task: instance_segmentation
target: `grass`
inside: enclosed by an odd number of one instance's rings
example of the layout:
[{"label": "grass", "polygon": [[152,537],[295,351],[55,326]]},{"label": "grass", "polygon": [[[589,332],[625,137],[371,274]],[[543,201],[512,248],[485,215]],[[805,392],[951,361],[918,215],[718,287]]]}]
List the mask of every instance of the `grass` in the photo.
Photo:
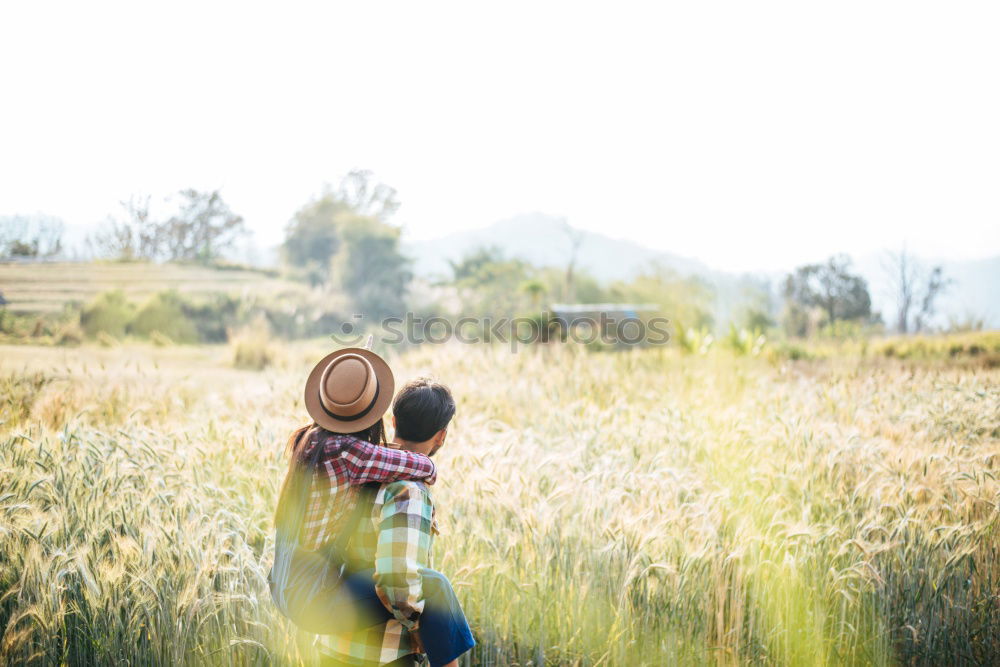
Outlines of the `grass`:
[{"label": "grass", "polygon": [[[665,349],[598,355],[556,346],[510,353],[498,347],[429,346],[391,360],[398,380],[429,373],[450,385],[460,403],[434,490],[442,532],[435,542],[435,566],[450,575],[480,643],[467,662],[479,665],[843,664],[984,663],[1000,653],[998,502],[1000,498],[1000,369],[870,355],[793,362],[724,352],[686,356]],[[272,550],[271,514],[285,463],[280,454],[290,429],[305,422],[300,387],[311,365],[328,349],[320,342],[286,344],[262,372],[233,368],[233,351],[226,346],[0,347],[0,630],[0,662],[49,664],[276,664],[312,659],[310,646],[273,609],[264,583]]]}]

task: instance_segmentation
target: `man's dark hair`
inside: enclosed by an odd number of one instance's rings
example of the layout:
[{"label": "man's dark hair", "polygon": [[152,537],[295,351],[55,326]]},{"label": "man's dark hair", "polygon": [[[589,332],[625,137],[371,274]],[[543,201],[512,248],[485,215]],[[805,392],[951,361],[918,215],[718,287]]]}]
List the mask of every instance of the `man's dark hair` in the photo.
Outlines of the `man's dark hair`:
[{"label": "man's dark hair", "polygon": [[397,394],[393,403],[393,412],[396,422],[396,436],[410,442],[423,442],[429,439],[442,429],[446,428],[455,413],[456,405],[449,389],[444,385],[427,378],[419,378],[406,384]]}]

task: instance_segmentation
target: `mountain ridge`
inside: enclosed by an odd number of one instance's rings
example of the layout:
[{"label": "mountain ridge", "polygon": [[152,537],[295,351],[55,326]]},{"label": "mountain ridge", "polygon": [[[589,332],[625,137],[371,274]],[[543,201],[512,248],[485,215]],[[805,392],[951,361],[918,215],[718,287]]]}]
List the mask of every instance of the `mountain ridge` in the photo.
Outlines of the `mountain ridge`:
[{"label": "mountain ridge", "polygon": [[[749,281],[767,281],[776,303],[780,302],[781,282],[789,272],[784,270],[731,272],[711,267],[700,260],[644,246],[632,239],[617,239],[601,233],[572,228],[561,218],[538,212],[532,212],[502,219],[484,227],[456,232],[437,238],[402,242],[404,253],[413,259],[415,273],[424,278],[446,277],[450,272],[449,260],[458,260],[466,253],[484,246],[497,246],[507,257],[522,259],[538,266],[567,266],[571,252],[571,233],[580,234],[583,239],[577,257],[577,266],[603,283],[631,279],[643,271],[657,265],[675,270],[680,275],[701,277],[715,286],[717,295],[714,311],[718,322],[727,319],[737,302],[740,286]],[[942,265],[944,274],[954,281],[941,297],[937,324],[944,325],[951,319],[961,321],[971,318],[982,318],[987,327],[1000,329],[1000,255],[976,260],[934,260],[915,258],[925,266]],[[880,253],[872,252],[851,257],[854,270],[868,282],[874,310],[880,312],[888,325],[893,322],[893,299]]]},{"label": "mountain ridge", "polygon": [[484,246],[498,246],[508,257],[522,259],[539,266],[565,266],[570,258],[572,245],[571,234],[579,234],[581,238],[576,265],[603,282],[631,278],[652,262],[658,262],[686,274],[709,274],[715,271],[699,260],[644,246],[632,239],[616,238],[600,233],[574,228],[566,224],[564,219],[538,212],[531,212],[502,219],[482,228],[460,231],[436,238],[403,242],[404,252],[414,259],[414,269],[418,275],[431,276],[446,274],[450,271],[448,260],[459,259],[463,254]]}]

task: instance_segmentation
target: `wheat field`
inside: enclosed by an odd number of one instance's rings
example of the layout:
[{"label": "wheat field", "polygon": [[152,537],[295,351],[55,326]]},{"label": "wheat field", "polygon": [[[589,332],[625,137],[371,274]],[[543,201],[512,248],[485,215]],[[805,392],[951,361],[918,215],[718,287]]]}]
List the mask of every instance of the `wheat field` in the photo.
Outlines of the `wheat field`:
[{"label": "wheat field", "polygon": [[[435,541],[434,566],[451,576],[479,643],[466,665],[855,664],[987,663],[1000,656],[998,503],[1000,499],[1000,369],[851,357],[792,362],[717,353],[681,357],[674,349],[596,354],[561,346],[519,350],[455,345],[425,347],[390,358],[398,382],[426,373],[450,385],[459,403],[434,490],[442,533]],[[265,580],[272,552],[274,496],[286,466],[282,451],[290,429],[307,422],[300,391],[309,368],[329,349],[321,341],[282,345],[276,364],[260,372],[235,369],[226,346],[0,347],[0,662],[44,664],[292,664],[313,659],[311,647],[271,606]]]}]

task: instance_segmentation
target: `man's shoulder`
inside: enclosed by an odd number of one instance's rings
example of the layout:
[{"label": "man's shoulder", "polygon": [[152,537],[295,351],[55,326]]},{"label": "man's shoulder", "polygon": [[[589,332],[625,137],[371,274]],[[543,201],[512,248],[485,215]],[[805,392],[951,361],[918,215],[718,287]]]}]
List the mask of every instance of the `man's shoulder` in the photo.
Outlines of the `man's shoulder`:
[{"label": "man's shoulder", "polygon": [[407,501],[424,503],[433,506],[433,500],[428,486],[422,480],[397,480],[384,483],[380,486],[376,499],[376,505],[382,505]]},{"label": "man's shoulder", "polygon": [[424,495],[430,497],[430,492],[428,487],[423,480],[404,480],[406,479],[382,483],[380,487],[380,494],[388,498],[406,494],[415,496]]}]

